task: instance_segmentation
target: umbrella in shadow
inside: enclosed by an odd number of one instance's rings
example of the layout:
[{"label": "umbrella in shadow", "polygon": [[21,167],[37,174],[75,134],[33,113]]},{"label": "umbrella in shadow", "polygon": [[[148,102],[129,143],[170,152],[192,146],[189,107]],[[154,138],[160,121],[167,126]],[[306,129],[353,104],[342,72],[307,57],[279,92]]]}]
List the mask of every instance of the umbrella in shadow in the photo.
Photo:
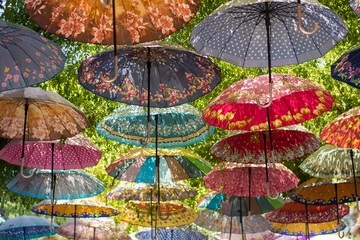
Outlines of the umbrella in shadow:
[{"label": "umbrella in shadow", "polygon": [[147,228],[142,229],[138,232],[135,235],[137,239],[142,240],[152,239],[155,238],[161,240],[173,240],[177,239],[196,240],[206,240],[207,238],[208,237],[193,224],[188,225],[180,227],[166,228],[161,228],[159,229],[155,232],[151,232],[151,229]]}]

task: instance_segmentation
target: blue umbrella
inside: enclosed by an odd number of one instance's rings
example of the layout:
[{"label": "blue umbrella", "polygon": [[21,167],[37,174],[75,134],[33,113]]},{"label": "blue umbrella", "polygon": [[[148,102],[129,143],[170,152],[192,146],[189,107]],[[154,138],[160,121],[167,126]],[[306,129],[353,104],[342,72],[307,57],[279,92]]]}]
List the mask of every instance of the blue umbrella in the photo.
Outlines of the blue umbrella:
[{"label": "blue umbrella", "polygon": [[351,8],[355,13],[359,18],[360,16],[360,1],[358,0],[350,0],[349,5]]},{"label": "blue umbrella", "polygon": [[50,221],[46,219],[41,217],[31,216],[21,216],[19,217],[11,218],[3,223],[0,227],[0,239],[30,239],[48,236],[56,234],[55,229],[59,227],[56,223],[52,232],[50,229],[50,225],[51,225]]},{"label": "blue umbrella", "polygon": [[137,239],[142,240],[150,240],[156,238],[154,239],[163,240],[206,240],[207,238],[205,234],[198,229],[198,228],[191,224],[183,227],[165,228],[161,228],[155,229],[157,230],[152,232],[150,228],[145,228],[140,231],[136,234]]},{"label": "blue umbrella", "polygon": [[[193,106],[186,104],[181,105],[169,108],[152,108],[150,112],[151,121],[150,124],[150,141],[147,147],[155,147],[155,131],[156,127],[155,115],[158,115],[158,147],[162,148],[183,147],[205,140],[208,136],[213,134],[215,127],[209,126],[201,117],[201,112]],[[112,140],[118,141],[124,144],[131,144],[141,146],[140,140],[146,140],[147,136],[146,130],[147,126],[147,110],[142,107],[127,105],[122,105],[107,117],[97,124],[97,129],[98,133]]]}]

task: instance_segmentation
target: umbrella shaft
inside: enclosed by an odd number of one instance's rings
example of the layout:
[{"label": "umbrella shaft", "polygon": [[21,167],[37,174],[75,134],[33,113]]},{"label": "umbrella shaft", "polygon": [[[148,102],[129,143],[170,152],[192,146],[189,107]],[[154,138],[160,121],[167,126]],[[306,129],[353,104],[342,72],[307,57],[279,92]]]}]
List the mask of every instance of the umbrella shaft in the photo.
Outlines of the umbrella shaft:
[{"label": "umbrella shaft", "polygon": [[25,105],[24,108],[25,108],[24,112],[25,110],[24,115],[24,123],[23,138],[22,153],[22,157],[24,157],[25,145],[26,133],[26,129],[27,119],[29,104],[28,105],[28,100],[26,97],[25,101]]},{"label": "umbrella shaft", "polygon": [[353,175],[354,182],[355,194],[355,200],[358,195],[357,190],[356,178],[355,169],[353,157],[353,153],[352,149],[350,149],[350,153],[352,165]]}]

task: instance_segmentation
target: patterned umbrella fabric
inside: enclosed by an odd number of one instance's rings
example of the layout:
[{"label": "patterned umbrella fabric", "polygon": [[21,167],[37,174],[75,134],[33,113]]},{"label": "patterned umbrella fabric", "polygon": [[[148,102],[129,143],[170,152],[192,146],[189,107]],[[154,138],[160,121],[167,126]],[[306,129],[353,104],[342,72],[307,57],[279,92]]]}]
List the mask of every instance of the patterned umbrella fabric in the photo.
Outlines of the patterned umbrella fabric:
[{"label": "patterned umbrella fabric", "polygon": [[25,0],[25,5],[32,20],[48,32],[56,34],[71,40],[89,43],[104,44],[113,44],[113,5],[115,2],[115,13],[116,19],[115,24],[117,29],[116,34],[117,44],[121,45],[126,44],[134,44],[139,42],[150,41],[164,38],[175,31],[184,27],[196,13],[200,5],[200,1],[196,0],[192,1],[185,0],[177,1],[139,1],[135,2],[119,1],[108,1],[111,7],[104,7],[100,1],[90,1],[77,0],[70,3],[67,1],[56,1],[44,0],[40,2],[34,2],[30,0]]},{"label": "patterned umbrella fabric", "polygon": [[[249,68],[258,67],[264,68],[268,67],[268,58],[267,33],[269,33],[270,57],[272,67],[297,64],[305,62],[323,56],[348,33],[346,26],[341,17],[322,4],[312,0],[301,1],[302,23],[304,29],[309,30],[313,28],[315,22],[318,23],[318,30],[313,34],[304,34],[299,30],[298,23],[297,6],[296,1],[284,0],[280,1],[272,0],[268,1],[250,0],[233,0],[222,5],[193,28],[190,42],[198,52],[207,55],[218,58],[241,67]],[[268,18],[269,28],[267,32],[266,22]]]},{"label": "patterned umbrella fabric", "polygon": [[273,96],[272,105],[268,108],[262,108],[257,105],[256,98],[266,102],[269,91],[268,83],[269,79],[268,75],[264,75],[239,81],[234,83],[209,103],[207,107],[203,110],[203,119],[211,125],[231,130],[244,130],[248,131],[265,130],[269,130],[269,124],[267,118],[269,115],[271,121],[270,125],[271,129],[297,124],[317,117],[331,108],[334,99],[328,91],[308,80],[299,78],[288,74],[272,74],[273,88],[272,92]]},{"label": "patterned umbrella fabric", "polygon": [[[199,216],[195,224],[203,228],[213,231],[221,232],[226,233],[241,234],[241,229],[240,218],[239,216],[235,217],[230,217],[223,214],[219,212],[206,209],[199,212]],[[249,234],[261,232],[268,230],[270,226],[269,222],[263,217],[260,215],[254,215],[249,218],[247,217],[243,217],[243,224],[244,234]]]},{"label": "patterned umbrella fabric", "polygon": [[[284,200],[280,197],[273,200],[267,197],[251,197],[249,203],[249,197],[238,197],[215,192],[216,191],[212,191],[207,193],[203,198],[198,201],[197,206],[199,208],[206,208],[212,210],[217,211],[224,214],[228,216],[240,216],[240,207],[241,205],[242,216],[254,215],[258,215],[276,210],[284,205]],[[243,202],[240,204],[240,200]]]},{"label": "patterned umbrella fabric", "polygon": [[341,178],[352,177],[354,176],[353,171],[350,151],[352,151],[355,174],[355,176],[360,176],[360,150],[356,149],[350,149],[337,147],[333,145],[327,144],[319,149],[303,161],[299,166],[304,172],[314,177],[323,178]]},{"label": "patterned umbrella fabric", "polygon": [[166,220],[161,219],[158,214],[157,205],[159,203],[152,203],[152,205],[147,202],[129,202],[128,204],[122,205],[118,218],[123,221],[131,224],[146,227],[150,227],[156,222],[157,228],[174,227],[182,226],[190,224],[196,221],[198,215],[194,210],[187,206],[183,203],[179,201],[170,201],[166,202],[161,202],[160,207],[161,216],[169,216]]},{"label": "patterned umbrella fabric", "polygon": [[[129,237],[121,226],[120,224],[116,225],[114,220],[111,218],[100,218],[98,219],[87,218],[83,219],[76,219],[76,239],[83,240],[127,240],[131,238]],[[70,219],[59,227],[57,231],[59,235],[72,239],[74,236],[74,219]]]},{"label": "patterned umbrella fabric", "polygon": [[[41,217],[31,216],[21,216],[6,220],[0,227],[0,239],[30,239],[42,237],[56,234],[56,232],[50,230],[50,225],[51,225],[50,221],[46,219]],[[54,227],[55,229],[59,227],[56,223]]]},{"label": "patterned umbrella fabric", "polygon": [[156,107],[165,108],[190,102],[210,92],[220,81],[220,70],[209,58],[204,57],[193,51],[178,45],[162,42],[153,42],[131,46],[123,46],[118,51],[117,70],[115,79],[112,83],[101,81],[101,77],[113,76],[114,69],[114,52],[103,52],[84,61],[81,65],[78,71],[78,78],[80,84],[93,93],[112,100],[132,105]]},{"label": "patterned umbrella fabric", "polygon": [[[99,194],[105,190],[102,182],[88,173],[82,170],[68,170],[64,171],[56,170],[54,171],[56,182],[54,188],[54,200],[67,200],[85,198],[91,197]],[[10,190],[21,195],[39,199],[51,199],[51,171],[49,170],[36,169],[33,173],[33,176],[29,178],[24,178],[20,173],[5,185]],[[23,172],[27,175],[30,174],[31,170],[27,169]]]},{"label": "patterned umbrella fabric", "polygon": [[54,235],[49,236],[45,237],[42,237],[36,240],[65,240],[69,239],[61,236],[62,235],[56,234]]},{"label": "patterned umbrella fabric", "polygon": [[360,17],[360,1],[358,0],[350,0],[349,6],[351,7],[358,17]]},{"label": "patterned umbrella fabric", "polygon": [[0,54],[2,57],[0,61],[0,68],[5,70],[0,72],[0,77],[1,81],[0,88],[0,92],[14,89],[23,88],[47,81],[62,71],[66,60],[66,57],[61,50],[60,46],[43,37],[34,31],[26,27],[1,20],[0,21]]},{"label": "patterned umbrella fabric", "polygon": [[[33,141],[54,140],[66,137],[72,137],[81,132],[90,124],[84,113],[79,110],[70,102],[63,98],[55,92],[43,90],[39,88],[25,88],[23,89],[11,90],[0,93],[0,136],[4,138],[22,139],[24,134],[24,125],[25,113],[27,116],[27,133],[24,139]],[[28,103],[28,109],[27,114],[24,110],[26,103]]]},{"label": "patterned umbrella fabric", "polygon": [[[215,191],[235,196],[240,196],[249,197],[249,183],[250,185],[250,197],[259,197],[268,195],[265,179],[265,173],[266,169],[265,164],[245,164],[230,162],[222,162],[217,165],[204,177],[205,186]],[[288,169],[284,165],[276,163],[275,168],[268,168],[269,182],[269,194],[273,195],[278,193],[285,192],[297,186],[299,179]]]},{"label": "patterned umbrella fabric", "polygon": [[[278,234],[276,234],[268,230],[263,232],[251,234],[246,234],[246,240],[291,240],[306,240],[306,238],[304,237],[294,237]],[[232,240],[244,240],[241,234],[232,234],[231,237]],[[222,233],[218,235],[223,239],[229,239],[229,234],[227,233]]]},{"label": "patterned umbrella fabric", "polygon": [[[154,187],[152,184],[142,183],[138,183],[128,182],[122,181],[112,190],[106,195],[107,198],[116,200],[120,201],[124,200],[153,201],[158,199],[158,193],[156,185]],[[180,200],[189,198],[193,197],[197,195],[197,191],[186,184],[181,182],[175,183],[160,183],[160,198],[164,201],[176,200]]]},{"label": "patterned umbrella fabric", "polygon": [[145,228],[136,233],[136,238],[140,240],[144,240],[153,239],[152,236],[157,239],[160,240],[206,240],[207,238],[205,234],[201,231],[200,232],[199,228],[192,224],[189,225],[180,227],[169,228],[165,228],[155,229],[157,230],[152,232],[151,228]]},{"label": "patterned umbrella fabric", "polygon": [[[192,178],[201,177],[210,171],[211,165],[200,157],[199,155],[182,148],[170,148],[166,149],[158,149],[160,178],[160,183],[171,182]],[[136,148],[123,155],[108,166],[106,170],[109,175],[119,180],[148,183],[150,182],[155,183],[155,165],[156,161],[155,154],[155,149],[151,148]]]},{"label": "patterned umbrella fabric", "polygon": [[[24,166],[32,168],[47,169],[51,169],[53,162],[53,168],[57,170],[80,169],[88,167],[96,166],[101,158],[102,154],[101,150],[92,142],[82,134],[66,139],[63,144],[60,140],[50,141],[42,141],[37,142],[33,141],[25,142],[24,162]],[[13,140],[0,150],[0,158],[12,164],[21,165],[22,140]],[[52,144],[54,144],[54,151],[52,151]]]},{"label": "patterned umbrella fabric", "polygon": [[[213,145],[210,150],[213,156],[222,160],[235,162],[254,163],[265,163],[265,150],[263,136],[265,133],[266,137],[266,149],[271,149],[271,145],[267,130],[257,131],[229,131],[228,135]],[[321,139],[310,131],[300,125],[296,125],[292,126],[284,127],[271,130],[273,149],[272,153],[274,154],[273,159],[277,162],[279,162],[296,159],[312,153],[321,146]]]},{"label": "patterned umbrella fabric", "polygon": [[[213,134],[215,128],[210,126],[204,121],[201,118],[201,112],[193,106],[186,104],[181,105],[169,108],[151,108],[150,113],[151,117],[150,134],[150,142],[146,147],[155,147],[155,124],[154,115],[158,115],[158,147],[162,148],[175,147],[184,147],[205,140],[208,136]],[[97,132],[109,139],[117,141],[121,143],[142,146],[139,140],[146,140],[147,119],[147,110],[142,107],[127,105],[122,105],[107,117],[97,124]]]},{"label": "patterned umbrella fabric", "polygon": [[266,219],[271,222],[282,223],[286,224],[287,223],[305,223],[307,222],[311,224],[316,223],[330,222],[336,220],[337,220],[337,210],[339,215],[339,219],[343,217],[349,213],[349,207],[341,203],[337,209],[336,205],[314,206],[316,205],[308,205],[302,204],[295,202],[287,202],[284,206],[274,211],[266,213],[265,216]]},{"label": "patterned umbrella fabric", "polygon": [[347,148],[355,148],[360,149],[360,122],[357,120],[360,116],[360,107],[355,107],[337,117],[325,126],[320,134],[320,138],[327,143],[340,147]]}]

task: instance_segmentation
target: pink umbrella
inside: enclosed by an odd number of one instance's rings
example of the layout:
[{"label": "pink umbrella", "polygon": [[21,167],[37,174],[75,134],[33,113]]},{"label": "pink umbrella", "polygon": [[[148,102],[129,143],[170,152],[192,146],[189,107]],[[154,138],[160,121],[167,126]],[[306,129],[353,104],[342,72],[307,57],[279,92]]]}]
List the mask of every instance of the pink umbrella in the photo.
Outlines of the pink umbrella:
[{"label": "pink umbrella", "polygon": [[257,197],[269,195],[273,195],[284,192],[296,187],[299,181],[299,179],[287,168],[284,165],[276,163],[274,168],[269,168],[268,171],[269,181],[267,185],[265,182],[265,173],[266,169],[265,164],[246,164],[230,162],[221,162],[212,169],[204,178],[206,187],[219,192],[235,196],[252,197]]}]

